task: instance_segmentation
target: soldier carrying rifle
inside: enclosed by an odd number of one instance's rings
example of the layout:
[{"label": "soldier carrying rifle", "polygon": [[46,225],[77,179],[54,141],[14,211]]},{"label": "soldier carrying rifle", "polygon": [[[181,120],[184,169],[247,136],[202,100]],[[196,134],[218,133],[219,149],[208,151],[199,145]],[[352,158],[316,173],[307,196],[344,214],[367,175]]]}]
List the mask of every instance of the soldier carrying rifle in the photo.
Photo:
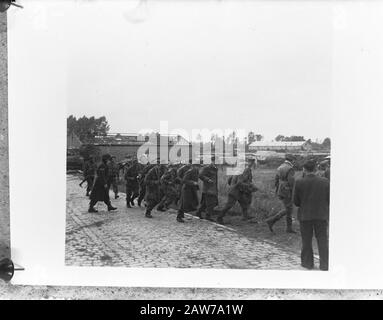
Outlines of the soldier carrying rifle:
[{"label": "soldier carrying rifle", "polygon": [[225,206],[220,212],[217,219],[217,223],[224,224],[223,219],[225,215],[235,204],[237,201],[240,205],[242,210],[243,217],[243,221],[249,219],[248,210],[251,204],[252,200],[252,194],[258,190],[258,189],[253,183],[252,169],[254,168],[255,163],[255,159],[250,159],[249,164],[242,174],[232,177],[229,181],[230,188],[227,201]]}]

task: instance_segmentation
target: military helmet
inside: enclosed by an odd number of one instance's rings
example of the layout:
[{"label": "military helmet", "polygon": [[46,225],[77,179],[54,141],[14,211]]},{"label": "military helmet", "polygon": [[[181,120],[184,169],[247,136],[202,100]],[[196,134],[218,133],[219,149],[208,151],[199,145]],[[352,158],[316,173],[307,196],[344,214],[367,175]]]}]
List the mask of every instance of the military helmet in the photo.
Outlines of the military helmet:
[{"label": "military helmet", "polygon": [[292,154],[288,153],[286,154],[285,155],[285,159],[288,161],[293,161],[297,158]]},{"label": "military helmet", "polygon": [[303,166],[306,170],[310,171],[310,172],[315,170],[317,163],[314,159],[307,159],[303,165]]},{"label": "military helmet", "polygon": [[104,154],[102,157],[102,161],[104,162],[110,160],[111,159],[111,155],[109,154]]}]

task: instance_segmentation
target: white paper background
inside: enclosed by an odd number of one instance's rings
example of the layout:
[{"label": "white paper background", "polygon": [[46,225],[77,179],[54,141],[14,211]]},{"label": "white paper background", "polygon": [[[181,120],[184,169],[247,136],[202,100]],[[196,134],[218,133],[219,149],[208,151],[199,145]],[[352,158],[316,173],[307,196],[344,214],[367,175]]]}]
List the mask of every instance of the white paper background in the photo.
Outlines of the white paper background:
[{"label": "white paper background", "polygon": [[[11,230],[12,259],[27,270],[16,273],[13,283],[20,284],[149,286],[182,287],[186,286],[199,287],[320,288],[383,288],[383,261],[382,212],[381,208],[382,154],[380,147],[383,131],[381,127],[383,96],[383,1],[363,2],[288,1],[256,2],[260,6],[283,6],[328,7],[333,20],[333,77],[332,114],[317,114],[332,120],[332,173],[330,243],[330,272],[184,269],[149,269],[68,267],[64,266],[66,186],[65,164],[66,152],[67,63],[56,44],[60,41],[65,41],[60,34],[47,33],[51,19],[63,19],[62,2],[32,1],[27,3],[25,10],[11,10],[8,15],[10,164]],[[26,28],[34,28],[35,34],[31,37],[24,37]],[[35,45],[36,38],[46,40],[44,48]],[[88,2],[87,6],[100,4]],[[79,5],[73,3],[73,11]]]}]

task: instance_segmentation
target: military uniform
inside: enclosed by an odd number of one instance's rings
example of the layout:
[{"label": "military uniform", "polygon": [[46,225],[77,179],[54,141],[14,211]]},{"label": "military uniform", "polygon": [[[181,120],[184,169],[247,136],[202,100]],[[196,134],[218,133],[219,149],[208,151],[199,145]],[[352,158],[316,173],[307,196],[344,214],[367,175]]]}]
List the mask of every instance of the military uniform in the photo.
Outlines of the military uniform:
[{"label": "military uniform", "polygon": [[139,187],[138,178],[139,170],[138,163],[133,163],[127,166],[129,167],[126,169],[124,177],[126,182],[126,204],[129,208],[134,205],[134,200],[139,194]]},{"label": "military uniform", "polygon": [[316,174],[317,174],[317,176],[325,178],[329,180],[330,180],[330,164],[328,160],[324,160],[326,161],[322,161],[319,165],[319,169]]},{"label": "military uniform", "polygon": [[294,179],[295,171],[293,165],[290,161],[286,160],[277,170],[275,181],[276,191],[279,198],[283,202],[284,209],[279,212],[274,216],[266,220],[267,224],[268,224],[271,231],[274,224],[278,221],[284,216],[286,216],[286,223],[287,227],[286,231],[290,233],[294,233],[292,226],[292,213],[293,209],[292,192],[294,187],[295,177]]},{"label": "military uniform", "polygon": [[109,174],[109,168],[105,161],[97,168],[95,181],[94,186],[91,192],[90,197],[89,212],[98,212],[94,209],[94,205],[99,201],[103,201],[108,207],[108,210],[111,211],[117,209],[112,206],[109,196],[108,180],[110,179]]},{"label": "military uniform", "polygon": [[84,179],[87,183],[86,196],[89,196],[89,194],[91,191],[93,187],[94,180],[97,168],[96,164],[92,161],[94,160],[89,160],[85,162],[84,167],[83,173],[84,175]]},{"label": "military uniform", "polygon": [[163,211],[167,210],[172,203],[176,202],[177,198],[176,181],[177,177],[177,173],[175,168],[172,168],[163,174],[160,180],[161,187],[163,196],[162,199],[157,208],[157,210],[162,211]]},{"label": "military uniform", "polygon": [[213,164],[211,164],[202,168],[202,169],[199,175],[199,179],[201,179],[203,183],[201,203],[199,208],[197,212],[198,217],[202,218],[202,212],[206,210],[207,214],[206,215],[206,219],[211,220],[213,215],[214,209],[218,204],[218,171],[217,167]]},{"label": "military uniform", "polygon": [[151,218],[151,212],[157,204],[161,201],[162,195],[160,187],[160,181],[161,177],[164,172],[164,166],[159,165],[155,165],[152,169],[150,169],[145,178],[146,192],[145,196],[145,200],[147,205],[145,216]]},{"label": "military uniform", "polygon": [[191,168],[187,171],[185,173],[181,182],[182,187],[181,188],[181,192],[180,203],[177,217],[177,221],[182,222],[184,217],[184,213],[190,212],[196,210],[198,203],[198,196],[197,192],[199,188],[198,182],[199,176],[199,170],[195,167],[191,166]]},{"label": "military uniform", "polygon": [[141,206],[142,200],[144,200],[146,192],[146,189],[145,178],[147,174],[155,165],[153,164],[146,164],[148,165],[144,166],[138,176],[139,192],[138,200],[137,201],[139,206]]},{"label": "military uniform", "polygon": [[176,190],[177,192],[177,204],[181,197],[182,183],[183,178],[185,173],[192,168],[192,165],[190,164],[186,164],[184,165],[177,169]]},{"label": "military uniform", "polygon": [[112,189],[115,195],[115,199],[119,198],[118,193],[118,189],[119,171],[120,169],[118,164],[113,161],[112,160],[109,166],[109,175],[108,188],[112,187]]},{"label": "military uniform", "polygon": [[248,210],[251,204],[252,200],[252,193],[258,190],[252,182],[252,173],[251,168],[246,168],[242,174],[235,176],[230,179],[230,185],[227,202],[225,206],[221,211],[218,217],[217,222],[223,224],[223,218],[225,215],[235,204],[238,201],[241,207],[244,220],[248,218]]}]

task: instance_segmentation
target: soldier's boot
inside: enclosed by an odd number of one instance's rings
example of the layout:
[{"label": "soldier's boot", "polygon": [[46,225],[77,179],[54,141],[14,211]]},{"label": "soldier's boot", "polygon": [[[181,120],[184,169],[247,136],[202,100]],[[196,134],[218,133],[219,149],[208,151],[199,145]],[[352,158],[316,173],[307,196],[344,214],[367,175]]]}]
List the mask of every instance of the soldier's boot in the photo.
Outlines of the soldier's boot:
[{"label": "soldier's boot", "polygon": [[286,233],[290,233],[294,234],[298,233],[294,230],[293,231],[292,224],[292,219],[291,217],[287,217],[286,220],[287,227],[286,229]]},{"label": "soldier's boot", "polygon": [[132,208],[132,207],[129,201],[127,200],[126,204],[127,208]]},{"label": "soldier's boot", "polygon": [[137,202],[138,206],[141,207],[141,204],[144,198],[142,195],[139,195]]},{"label": "soldier's boot", "polygon": [[111,211],[117,210],[117,208],[112,206],[110,202],[108,205],[108,209],[109,213]]},{"label": "soldier's boot", "polygon": [[202,212],[202,210],[198,209],[196,213],[196,215],[199,219],[203,219]]},{"label": "soldier's boot", "polygon": [[176,222],[184,223],[184,213],[182,212],[178,212],[176,220],[178,221]]},{"label": "soldier's boot", "polygon": [[164,207],[164,201],[162,200],[157,207],[157,211],[164,212],[166,211]]},{"label": "soldier's boot", "polygon": [[148,210],[146,210],[145,215],[146,218],[153,218],[153,216],[152,216],[150,211]]},{"label": "soldier's boot", "polygon": [[132,199],[130,200],[130,204],[133,208],[135,206],[134,201],[134,199]]},{"label": "soldier's boot", "polygon": [[88,210],[88,213],[97,213],[98,211],[92,206],[90,206]]}]

